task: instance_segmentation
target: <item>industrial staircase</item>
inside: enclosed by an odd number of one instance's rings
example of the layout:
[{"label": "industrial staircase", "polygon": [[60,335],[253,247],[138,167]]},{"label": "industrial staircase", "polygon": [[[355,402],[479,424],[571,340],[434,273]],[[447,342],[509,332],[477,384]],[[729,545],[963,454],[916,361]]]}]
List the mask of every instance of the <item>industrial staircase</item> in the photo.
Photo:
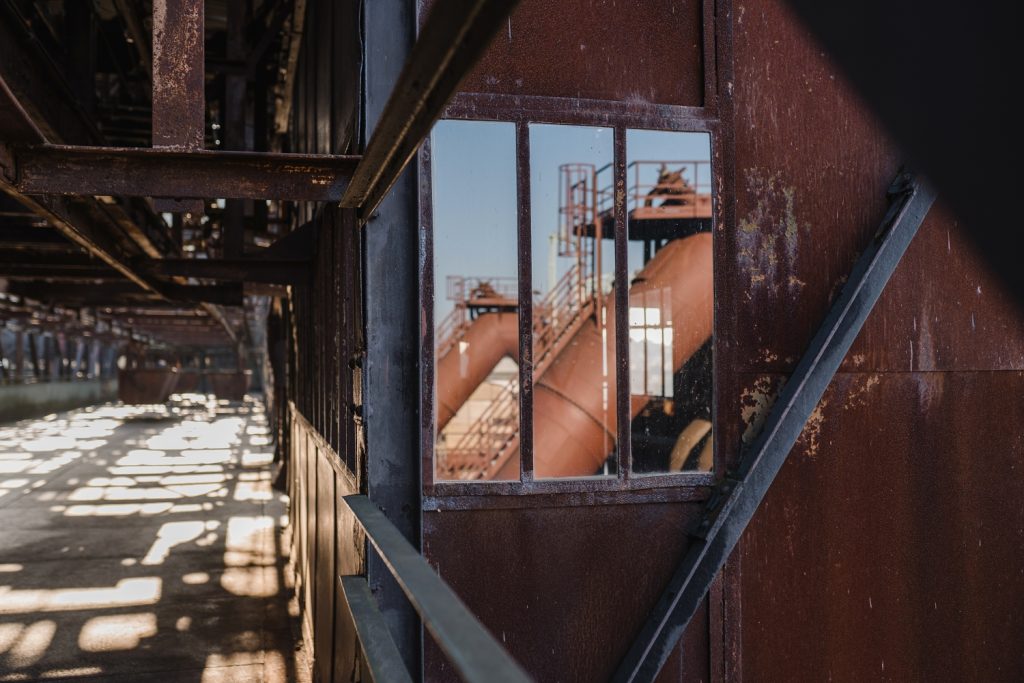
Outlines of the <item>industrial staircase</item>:
[{"label": "industrial staircase", "polygon": [[[519,448],[519,380],[511,379],[451,448],[439,449],[437,460],[441,477],[448,479],[490,479]],[[533,317],[534,360],[533,379],[537,381],[585,322],[597,309],[598,290],[592,278],[584,277],[578,264],[567,271],[552,290],[540,301],[534,304]],[[446,347],[445,353],[453,347],[453,342]],[[456,329],[453,323],[448,328]]]}]

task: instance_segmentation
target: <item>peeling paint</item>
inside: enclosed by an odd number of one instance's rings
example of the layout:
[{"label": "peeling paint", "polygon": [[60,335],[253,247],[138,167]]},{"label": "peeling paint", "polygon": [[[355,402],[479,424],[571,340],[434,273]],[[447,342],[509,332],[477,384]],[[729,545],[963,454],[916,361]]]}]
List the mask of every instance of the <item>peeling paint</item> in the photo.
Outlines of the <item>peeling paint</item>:
[{"label": "peeling paint", "polygon": [[776,400],[779,392],[786,382],[784,378],[761,377],[754,384],[753,388],[745,390],[740,394],[741,410],[741,418],[745,427],[742,437],[743,444],[750,444],[759,434],[763,428],[765,420]]},{"label": "peeling paint", "polygon": [[749,168],[745,174],[747,195],[756,202],[754,207],[738,221],[738,255],[741,268],[749,273],[751,288],[759,290],[765,285],[775,294],[780,283],[785,283],[788,294],[795,295],[807,284],[795,274],[801,230],[796,214],[796,188],[784,184],[780,173],[769,174],[763,173],[756,168]]}]

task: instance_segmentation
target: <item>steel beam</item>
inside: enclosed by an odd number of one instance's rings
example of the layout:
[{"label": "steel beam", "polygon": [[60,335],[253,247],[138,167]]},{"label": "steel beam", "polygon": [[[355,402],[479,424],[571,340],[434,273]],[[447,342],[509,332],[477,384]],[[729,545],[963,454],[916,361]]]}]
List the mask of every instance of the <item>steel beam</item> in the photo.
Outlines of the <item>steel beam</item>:
[{"label": "steel beam", "polygon": [[935,199],[935,192],[926,185],[914,183],[910,177],[902,174],[890,188],[891,205],[878,232],[856,263],[847,282],[776,401],[765,422],[762,432],[742,455],[735,472],[730,473],[716,487],[695,530],[691,534],[691,543],[682,561],[613,678],[617,682],[654,681],[758,507],[821,398]]},{"label": "steel beam", "polygon": [[374,211],[412,158],[462,81],[474,67],[517,4],[519,0],[446,0],[434,4],[374,129],[364,155],[341,201],[342,206],[359,209],[360,218],[366,220]]},{"label": "steel beam", "polygon": [[307,281],[311,264],[307,261],[281,261],[252,258],[240,259],[164,259],[148,261],[145,268],[158,275],[191,277],[205,279],[239,282],[277,284],[287,285]]},{"label": "steel beam", "polygon": [[226,198],[275,199],[295,201],[338,201],[360,157],[221,151],[184,151],[164,149],[92,147],[40,145],[13,148],[12,154],[16,168],[16,179],[13,185],[20,193],[29,195],[54,194],[101,196],[135,196],[181,198]]}]

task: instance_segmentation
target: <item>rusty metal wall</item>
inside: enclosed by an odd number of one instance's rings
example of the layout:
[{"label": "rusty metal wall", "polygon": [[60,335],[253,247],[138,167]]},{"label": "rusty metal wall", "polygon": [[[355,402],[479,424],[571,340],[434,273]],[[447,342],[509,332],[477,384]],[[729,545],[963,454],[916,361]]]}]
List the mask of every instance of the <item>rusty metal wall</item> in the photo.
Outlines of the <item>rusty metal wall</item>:
[{"label": "rusty metal wall", "polygon": [[[700,507],[685,503],[578,505],[549,505],[540,502],[528,509],[449,510],[424,514],[424,552],[451,586],[516,659],[540,681],[605,681],[618,664],[682,555],[688,528]],[[665,671],[662,680],[708,680],[712,622],[705,607],[691,625],[684,640],[685,658],[676,658]],[[429,646],[425,653],[425,681],[458,680],[440,652]]]},{"label": "rusty metal wall", "polygon": [[[462,88],[466,92],[524,96],[547,96],[693,106],[704,105],[702,21],[704,4],[698,0],[648,0],[640,4],[629,0],[522,0],[507,24]],[[423,17],[433,2],[421,2]]]},{"label": "rusty metal wall", "polygon": [[[515,495],[477,491],[449,495],[428,484],[423,517],[423,551],[428,560],[494,634],[537,680],[598,681],[610,677],[652,608],[686,546],[688,525],[701,509],[707,488],[675,482],[660,489],[595,493],[579,482],[565,482],[561,493]],[[655,1],[640,3],[524,0],[447,111],[447,117],[457,118],[681,130],[718,130],[717,72],[705,68],[716,60],[714,11],[712,3]],[[662,681],[723,680],[725,597],[720,587],[715,589],[660,676]],[[455,680],[454,673],[428,638],[423,649],[425,680]],[[429,163],[421,165],[425,225],[429,227]],[[729,149],[725,135],[715,141],[716,162]],[[432,439],[433,427],[429,423],[424,432],[425,443]]]},{"label": "rusty metal wall", "polygon": [[[733,670],[747,680],[1024,680],[1024,573],[1024,480],[1019,475],[1024,447],[1019,426],[1024,415],[1024,316],[966,244],[956,220],[938,205],[927,219],[740,544],[728,584],[741,604],[729,638]],[[718,295],[728,314],[719,317],[717,338],[729,340],[718,377],[721,434],[733,434],[727,453],[767,404],[784,374],[789,372],[883,213],[885,190],[902,159],[823,53],[779,0],[733,4],[736,224],[725,229],[729,273]]]},{"label": "rusty metal wall", "polygon": [[[314,680],[325,682],[350,680],[359,665],[355,629],[343,597],[337,591],[337,576],[366,573],[365,541],[357,523],[340,497],[362,491],[366,460],[361,447],[361,369],[364,333],[362,309],[362,232],[356,228],[353,214],[334,206],[308,203],[298,206],[296,229],[312,231],[314,257],[307,281],[292,288],[289,301],[287,400],[279,403],[288,436],[288,473],[293,561],[305,643],[312,662]],[[316,0],[308,3],[286,151],[326,154],[349,154],[358,143],[358,85],[361,66],[359,2]]]}]

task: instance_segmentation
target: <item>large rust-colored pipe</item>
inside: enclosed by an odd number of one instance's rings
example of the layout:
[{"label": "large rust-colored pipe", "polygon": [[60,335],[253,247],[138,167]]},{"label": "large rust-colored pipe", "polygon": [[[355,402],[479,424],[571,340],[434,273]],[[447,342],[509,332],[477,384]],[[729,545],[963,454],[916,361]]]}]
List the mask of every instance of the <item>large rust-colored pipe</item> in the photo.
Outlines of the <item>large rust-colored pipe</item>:
[{"label": "large rust-colored pipe", "polygon": [[[589,319],[534,385],[534,470],[536,478],[594,475],[614,447],[617,428],[615,405],[614,302],[610,299],[606,305],[604,325]],[[663,321],[672,320],[672,370],[677,371],[704,343],[712,333],[713,313],[712,236],[703,233],[673,241],[661,249],[640,273],[629,292],[630,307],[658,307]],[[519,454],[517,449],[494,475],[493,479],[518,479]],[[631,413],[634,418],[649,400],[646,396],[631,396]]]},{"label": "large rust-colored pipe", "polygon": [[512,311],[482,313],[472,322],[463,337],[438,360],[436,380],[437,394],[437,432],[440,433],[473,392],[488,376],[505,356],[509,356],[518,362],[519,343],[518,314]]}]

